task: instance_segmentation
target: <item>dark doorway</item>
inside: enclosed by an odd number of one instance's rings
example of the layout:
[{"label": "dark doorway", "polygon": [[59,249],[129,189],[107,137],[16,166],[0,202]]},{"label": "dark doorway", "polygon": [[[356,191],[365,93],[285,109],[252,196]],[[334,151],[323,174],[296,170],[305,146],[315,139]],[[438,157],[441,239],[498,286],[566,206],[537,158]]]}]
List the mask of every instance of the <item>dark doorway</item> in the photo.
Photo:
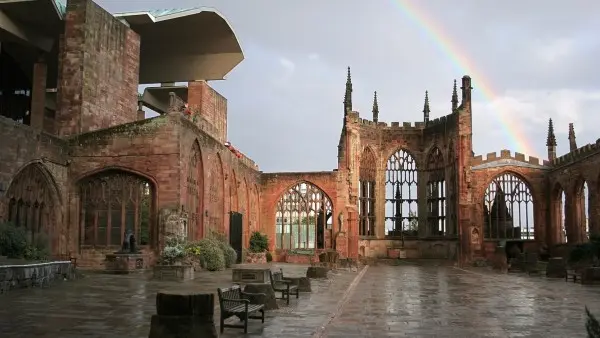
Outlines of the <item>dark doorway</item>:
[{"label": "dark doorway", "polygon": [[237,212],[230,212],[230,227],[229,232],[230,244],[237,253],[237,259],[236,263],[241,263],[242,259],[242,238],[243,240],[242,233],[243,229],[242,222],[242,214]]}]

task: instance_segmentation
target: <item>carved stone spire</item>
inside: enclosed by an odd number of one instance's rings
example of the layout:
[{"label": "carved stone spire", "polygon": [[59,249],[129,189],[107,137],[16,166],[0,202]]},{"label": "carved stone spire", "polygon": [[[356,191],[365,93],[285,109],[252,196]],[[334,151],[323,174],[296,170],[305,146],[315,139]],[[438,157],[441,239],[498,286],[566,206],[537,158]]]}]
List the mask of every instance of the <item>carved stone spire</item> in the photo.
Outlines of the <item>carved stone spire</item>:
[{"label": "carved stone spire", "polygon": [[550,117],[548,127],[548,132],[546,145],[548,150],[548,159],[553,161],[556,157],[556,138],[554,133],[554,129],[552,120]]},{"label": "carved stone spire", "polygon": [[451,99],[452,105],[452,112],[454,112],[458,107],[458,103],[459,103],[458,99],[457,86],[457,82],[455,78],[454,83],[452,97],[452,101]]},{"label": "carved stone spire", "polygon": [[570,149],[571,152],[576,150],[577,148],[576,138],[575,136],[574,125],[573,123],[569,123],[569,130],[568,137],[569,141]]},{"label": "carved stone spire", "polygon": [[351,74],[350,67],[348,67],[347,72],[347,79],[345,91],[344,102],[344,114],[346,115],[350,112],[352,111],[352,91],[353,91],[352,87]]},{"label": "carved stone spire", "polygon": [[424,115],[424,121],[427,122],[429,121],[430,109],[429,104],[428,91],[427,90],[425,94],[424,109],[423,111]]},{"label": "carved stone spire", "polygon": [[374,94],[374,98],[372,111],[373,115],[373,122],[377,123],[378,121],[379,111],[377,95],[377,93],[375,90]]}]

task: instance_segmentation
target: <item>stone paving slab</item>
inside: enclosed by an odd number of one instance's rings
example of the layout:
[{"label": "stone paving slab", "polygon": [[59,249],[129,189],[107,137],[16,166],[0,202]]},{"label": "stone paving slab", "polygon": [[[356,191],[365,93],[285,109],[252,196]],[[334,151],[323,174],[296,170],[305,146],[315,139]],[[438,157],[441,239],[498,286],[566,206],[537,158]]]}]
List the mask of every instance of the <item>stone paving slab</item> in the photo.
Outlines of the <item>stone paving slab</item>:
[{"label": "stone paving slab", "polygon": [[[217,272],[199,272],[193,281],[182,282],[154,280],[148,275],[110,275],[94,273],[87,273],[83,279],[57,284],[45,289],[31,289],[15,290],[5,295],[0,296],[0,337],[48,337],[57,338],[86,337],[137,338],[148,337],[151,316],[156,313],[155,298],[158,291],[172,289],[217,293],[216,288],[231,285],[232,270]],[[289,307],[283,301],[279,301],[280,309],[267,312],[265,324],[255,320],[250,320],[248,337],[310,337],[330,313],[334,311],[338,301],[358,273],[348,271],[339,271],[331,274],[328,280],[312,280],[313,293],[300,293],[300,300],[292,299]],[[304,276],[307,266],[278,264],[272,268],[282,267],[286,276]],[[226,329],[222,337],[237,337],[244,336],[242,329]],[[219,316],[216,308],[215,322],[218,330]],[[232,318],[228,321],[233,321],[238,319]]]},{"label": "stone paving slab", "polygon": [[600,315],[600,288],[571,283],[565,283],[563,279],[554,279],[516,274],[500,274],[480,269],[460,269],[455,267],[403,265],[399,266],[371,266],[352,294],[347,304],[326,330],[327,337],[524,337],[586,337],[584,306],[588,306],[593,313]]}]

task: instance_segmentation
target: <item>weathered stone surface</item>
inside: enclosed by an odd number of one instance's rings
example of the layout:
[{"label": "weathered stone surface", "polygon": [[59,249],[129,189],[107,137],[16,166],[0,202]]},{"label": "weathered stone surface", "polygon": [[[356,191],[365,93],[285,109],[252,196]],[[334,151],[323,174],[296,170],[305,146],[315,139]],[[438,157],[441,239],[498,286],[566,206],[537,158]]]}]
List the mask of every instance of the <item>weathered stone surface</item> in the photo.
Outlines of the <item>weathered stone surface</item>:
[{"label": "weathered stone surface", "polygon": [[309,278],[327,278],[328,270],[328,268],[319,266],[312,266],[307,268],[306,277]]},{"label": "weathered stone surface", "polygon": [[157,314],[152,316],[149,338],[181,338],[204,337],[210,338],[214,337],[218,337],[214,322],[214,294],[196,294],[172,291],[170,292],[159,292],[156,297],[156,308]]},{"label": "weathered stone surface", "polygon": [[546,267],[546,277],[553,278],[565,278],[567,269],[566,265],[566,261],[564,258],[560,257],[553,257],[551,258],[550,258]]},{"label": "weathered stone surface", "polygon": [[156,265],[153,270],[154,278],[163,279],[188,280],[194,279],[194,267],[190,265]]},{"label": "weathered stone surface", "polygon": [[270,283],[250,283],[245,285],[244,292],[254,295],[249,295],[249,299],[251,302],[251,304],[261,304],[265,305],[265,310],[273,310],[279,308],[277,302],[276,298],[275,293]]},{"label": "weathered stone surface", "polygon": [[292,277],[284,276],[284,279],[292,281],[294,285],[298,286],[298,290],[301,292],[310,292],[312,291],[311,286],[311,281],[309,277]]},{"label": "weathered stone surface", "polygon": [[266,253],[257,253],[247,252],[245,258],[245,263],[248,264],[267,264]]},{"label": "weathered stone surface", "polygon": [[240,264],[242,265],[237,265],[232,268],[232,281],[235,283],[270,283],[270,277],[269,272],[271,268],[271,265],[249,264]]},{"label": "weathered stone surface", "polygon": [[588,267],[581,270],[581,283],[584,284],[595,284],[600,283],[600,267]]},{"label": "weathered stone surface", "polygon": [[123,274],[136,273],[143,272],[148,266],[148,258],[143,254],[119,253],[112,253],[106,255],[105,272],[109,273],[118,274]]},{"label": "weathered stone surface", "polygon": [[74,278],[74,265],[69,261],[58,261],[54,262],[31,263],[27,262],[23,264],[8,264],[0,265],[0,293],[7,293],[9,290],[17,288],[40,287],[48,286],[56,280],[64,280]]}]

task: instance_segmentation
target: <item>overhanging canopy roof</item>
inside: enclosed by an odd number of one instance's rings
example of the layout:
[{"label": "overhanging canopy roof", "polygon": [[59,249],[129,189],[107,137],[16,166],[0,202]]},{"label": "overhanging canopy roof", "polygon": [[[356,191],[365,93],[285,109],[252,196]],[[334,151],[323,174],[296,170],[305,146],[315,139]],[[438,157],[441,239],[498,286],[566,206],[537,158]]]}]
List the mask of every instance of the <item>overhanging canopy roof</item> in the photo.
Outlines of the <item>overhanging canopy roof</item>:
[{"label": "overhanging canopy roof", "polygon": [[114,14],[139,34],[141,39],[140,54],[140,84],[145,84],[202,80],[221,80],[244,59],[243,51],[232,28],[224,17],[214,9],[204,8],[194,8],[183,10],[169,10],[122,13]]}]

